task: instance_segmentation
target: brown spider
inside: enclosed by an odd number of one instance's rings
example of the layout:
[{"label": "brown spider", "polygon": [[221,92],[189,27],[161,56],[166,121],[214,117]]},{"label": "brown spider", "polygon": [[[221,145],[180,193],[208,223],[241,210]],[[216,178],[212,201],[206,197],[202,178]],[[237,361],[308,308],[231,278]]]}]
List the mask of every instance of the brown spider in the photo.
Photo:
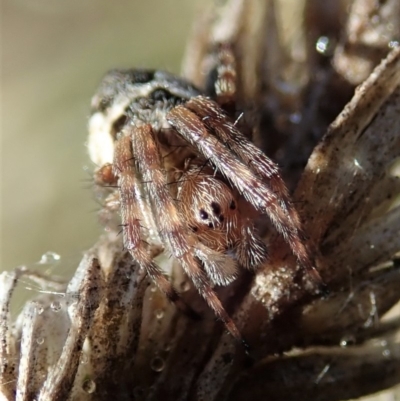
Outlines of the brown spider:
[{"label": "brown spider", "polygon": [[170,300],[185,308],[176,291],[154,260],[154,254],[167,251],[178,261],[200,294],[237,340],[243,341],[240,333],[213,290],[213,285],[226,285],[236,278],[238,265],[253,270],[267,261],[267,248],[254,227],[254,217],[266,214],[290,246],[299,263],[322,285],[305,242],[299,217],[291,202],[287,189],[279,173],[278,167],[238,129],[233,119],[235,108],[235,62],[232,50],[226,45],[220,45],[215,79],[212,83],[214,98],[209,97],[187,82],[165,72],[142,70],[113,70],[105,76],[92,102],[93,114],[90,120],[89,150],[92,161],[99,166],[95,176],[98,184],[113,188],[105,201],[105,210],[109,212],[120,211],[124,246]]}]

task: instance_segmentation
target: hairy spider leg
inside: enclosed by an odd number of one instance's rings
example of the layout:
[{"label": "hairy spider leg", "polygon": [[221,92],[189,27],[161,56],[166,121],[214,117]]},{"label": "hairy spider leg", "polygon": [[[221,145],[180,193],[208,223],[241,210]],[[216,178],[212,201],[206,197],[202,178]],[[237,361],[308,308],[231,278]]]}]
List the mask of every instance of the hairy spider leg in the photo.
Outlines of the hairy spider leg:
[{"label": "hairy spider leg", "polygon": [[[291,235],[286,234],[279,230],[279,226],[275,225],[288,242],[293,252],[302,266],[306,269],[323,292],[328,293],[327,289],[314,265],[313,259],[305,241],[305,237],[301,225],[301,221],[297,212],[293,206],[286,186],[280,174],[278,166],[270,159],[241,132],[228,119],[225,111],[227,102],[232,106],[235,102],[237,89],[237,71],[236,59],[233,47],[230,42],[220,42],[216,44],[217,66],[216,70],[217,74],[214,84],[216,95],[216,102],[201,96],[189,100],[185,105],[192,111],[201,118],[208,130],[212,132],[218,139],[226,144],[238,158],[253,170],[273,192],[279,195],[280,201],[292,222],[292,228],[295,232]],[[280,226],[284,225],[283,221]]]},{"label": "hairy spider leg", "polygon": [[113,166],[113,173],[118,179],[123,238],[124,247],[128,250],[134,260],[146,271],[149,276],[170,301],[174,303],[187,314],[193,316],[194,312],[183,302],[178,293],[164,274],[161,268],[153,261],[151,256],[146,247],[146,242],[142,239],[141,224],[142,214],[140,210],[139,199],[141,195],[140,186],[135,174],[131,136],[123,136],[116,141]]},{"label": "hairy spider leg", "polygon": [[[217,120],[211,123],[213,110],[223,114],[217,103],[197,98],[189,105],[197,110],[194,112],[185,105],[177,106],[168,113],[167,120],[177,131],[180,135],[199,150],[203,156],[211,161],[230,181],[258,211],[269,216],[274,225],[290,246],[300,265],[310,272],[321,289],[325,291],[324,285],[317,271],[313,265],[309,252],[304,243],[305,238],[302,232],[299,218],[297,212],[292,206],[288,196],[286,187],[280,177],[277,166],[265,156],[261,158],[261,151],[254,151],[251,156],[245,153],[237,144],[228,129],[233,125],[228,124],[229,120],[225,117],[225,129],[216,130],[215,127],[222,124]],[[211,113],[211,117],[207,117],[208,103],[214,103]],[[198,115],[202,103],[206,105],[205,109]],[[215,135],[211,133],[206,124],[208,124]],[[246,140],[246,144],[251,142]]]},{"label": "hairy spider leg", "polygon": [[270,187],[271,191],[278,195],[282,205],[287,212],[292,224],[293,229],[297,231],[300,242],[295,238],[290,240],[295,242],[290,244],[294,253],[303,267],[307,269],[312,275],[315,281],[320,285],[322,285],[321,279],[312,262],[312,258],[309,251],[304,243],[305,236],[302,231],[300,218],[296,210],[293,206],[286,186],[280,174],[278,166],[269,158],[230,122],[224,111],[212,100],[202,97],[197,97],[187,102],[185,106],[201,118],[208,130],[212,132],[220,141],[224,142],[233,153],[262,179],[265,185]]},{"label": "hairy spider leg", "polygon": [[221,106],[229,107],[235,104],[237,92],[237,68],[234,53],[231,44],[226,42],[216,43],[216,54],[217,58],[216,69],[216,79],[214,83],[214,87],[217,101]]},{"label": "hairy spider leg", "polygon": [[[265,184],[270,186],[272,190],[284,199],[285,203],[290,204],[288,191],[284,182],[280,175],[278,166],[270,159],[241,132],[229,119],[226,114],[217,103],[204,97],[199,96],[186,102],[185,106],[199,117],[210,132],[221,141],[225,143],[232,152],[261,178],[265,181]],[[294,210],[295,216],[291,216],[294,221],[299,225],[299,220],[297,215]]]},{"label": "hairy spider leg", "polygon": [[[161,235],[169,247],[172,254],[180,263],[183,269],[201,295],[219,319],[221,319],[232,336],[241,343],[245,344],[237,327],[224,308],[212,287],[208,278],[201,268],[199,259],[202,259],[196,252],[197,241],[182,221],[169,190],[165,172],[162,167],[161,158],[151,125],[147,124],[137,127],[130,124],[127,128],[129,133],[122,146],[129,146],[129,151],[124,153],[123,157],[134,158],[139,171],[143,178],[159,213],[156,221],[159,225]],[[138,242],[137,238],[128,238],[129,233],[138,225],[137,219],[132,216],[128,224],[133,226],[127,230],[127,244],[133,241]],[[208,248],[203,245],[199,248],[204,254]],[[134,191],[130,194],[125,194],[126,197],[134,197]],[[131,164],[129,175],[133,174]],[[125,221],[129,221],[125,213]],[[208,263],[212,263],[211,256]],[[130,149],[133,150],[130,156]],[[158,276],[154,279],[159,280]],[[125,189],[121,188],[121,192]]]}]

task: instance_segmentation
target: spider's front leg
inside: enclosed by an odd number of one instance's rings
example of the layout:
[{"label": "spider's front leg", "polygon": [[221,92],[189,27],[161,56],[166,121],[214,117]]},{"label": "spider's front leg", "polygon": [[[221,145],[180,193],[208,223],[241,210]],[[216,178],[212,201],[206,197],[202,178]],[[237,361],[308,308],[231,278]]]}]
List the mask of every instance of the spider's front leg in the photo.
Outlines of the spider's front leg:
[{"label": "spider's front leg", "polygon": [[277,166],[254,145],[244,137],[229,120],[223,111],[215,102],[200,96],[189,101],[183,106],[177,106],[168,113],[167,120],[187,141],[197,148],[204,157],[210,161],[255,208],[260,213],[267,214],[276,228],[288,242],[299,263],[310,272],[323,291],[323,285],[320,277],[312,262],[309,252],[305,245],[299,217],[289,198],[285,184],[279,174]]},{"label": "spider's front leg", "polygon": [[276,228],[288,243],[299,262],[311,275],[321,291],[326,292],[326,288],[314,266],[313,259],[305,241],[305,237],[302,231],[300,219],[296,210],[293,206],[278,168],[267,156],[240,132],[217,103],[204,97],[200,96],[192,99],[183,105],[177,106],[168,113],[167,119],[171,126],[185,139],[190,143],[225,176],[254,207],[258,211],[263,214],[267,214]]},{"label": "spider's front leg", "polygon": [[[180,132],[178,125],[182,128],[181,134],[192,144],[195,137],[200,134],[198,145],[202,154],[214,154],[214,160],[210,158],[216,166],[260,212],[267,214],[278,231],[289,244],[300,265],[306,269],[318,286],[320,291],[325,294],[329,292],[314,265],[314,260],[307,244],[299,216],[291,201],[289,192],[280,174],[278,166],[269,158],[237,128],[236,123],[232,123],[226,113],[237,112],[237,98],[240,94],[240,86],[244,84],[239,78],[244,78],[238,73],[235,52],[232,44],[229,40],[215,44],[216,67],[215,65],[216,76],[213,83],[216,102],[198,95],[170,113],[170,123]],[[205,146],[202,151],[202,128],[206,128],[205,135],[211,134],[220,143],[211,142],[211,148],[207,149],[207,138],[204,142]],[[188,130],[183,133],[187,119],[192,120],[195,133]],[[237,180],[235,176],[235,169],[237,175],[243,175],[244,180]],[[224,149],[219,145],[224,144]]]},{"label": "spider's front leg", "polygon": [[123,240],[124,247],[129,251],[133,258],[147,273],[169,300],[174,303],[188,314],[194,314],[181,299],[173,286],[165,276],[162,270],[152,259],[151,251],[146,248],[146,243],[143,239],[142,228],[141,223],[143,219],[143,214],[140,207],[141,193],[140,183],[138,182],[135,172],[132,149],[131,136],[123,136],[117,140],[115,144],[113,168],[113,174],[117,179],[119,194],[119,204],[121,213]]},{"label": "spider's front leg", "polygon": [[167,248],[178,261],[201,295],[219,318],[223,321],[226,327],[235,339],[245,344],[236,326],[225,310],[213,289],[209,280],[201,267],[200,260],[206,265],[217,264],[213,268],[218,270],[218,261],[214,260],[215,252],[198,242],[182,220],[169,191],[165,172],[162,167],[161,158],[153,132],[150,124],[135,126],[128,123],[122,131],[122,135],[115,145],[114,172],[118,179],[121,202],[121,215],[122,219],[124,244],[129,251],[171,301],[177,302],[179,298],[171,283],[166,279],[161,270],[152,260],[144,245],[141,234],[139,202],[140,192],[139,184],[134,169],[135,165],[147,188],[153,202],[156,213],[155,220],[158,226],[160,235]]}]

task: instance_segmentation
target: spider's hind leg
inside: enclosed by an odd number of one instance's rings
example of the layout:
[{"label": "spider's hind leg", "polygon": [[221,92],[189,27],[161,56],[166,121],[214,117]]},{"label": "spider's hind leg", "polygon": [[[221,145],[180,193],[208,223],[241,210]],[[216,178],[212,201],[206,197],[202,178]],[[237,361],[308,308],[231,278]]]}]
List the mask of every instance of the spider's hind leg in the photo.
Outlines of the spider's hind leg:
[{"label": "spider's hind leg", "polygon": [[214,50],[215,66],[209,73],[207,85],[207,92],[213,96],[216,99],[217,103],[227,111],[234,111],[236,107],[237,93],[237,65],[232,45],[227,42],[214,44]]}]

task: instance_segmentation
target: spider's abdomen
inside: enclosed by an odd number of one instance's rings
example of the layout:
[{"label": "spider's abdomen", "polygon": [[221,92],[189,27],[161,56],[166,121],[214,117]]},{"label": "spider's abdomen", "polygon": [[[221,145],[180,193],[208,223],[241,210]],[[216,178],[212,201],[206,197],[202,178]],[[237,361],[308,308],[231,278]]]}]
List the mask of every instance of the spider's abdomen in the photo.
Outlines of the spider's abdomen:
[{"label": "spider's abdomen", "polygon": [[185,102],[191,98],[200,94],[199,90],[184,80],[166,72],[162,71],[131,69],[124,70],[113,70],[107,73],[100,84],[97,92],[92,101],[92,115],[89,121],[89,131],[88,148],[91,159],[96,164],[101,166],[107,163],[112,163],[114,151],[114,143],[117,136],[126,123],[131,123],[135,125],[151,124],[154,131],[169,130],[169,125],[165,118],[167,113],[174,107]]}]

